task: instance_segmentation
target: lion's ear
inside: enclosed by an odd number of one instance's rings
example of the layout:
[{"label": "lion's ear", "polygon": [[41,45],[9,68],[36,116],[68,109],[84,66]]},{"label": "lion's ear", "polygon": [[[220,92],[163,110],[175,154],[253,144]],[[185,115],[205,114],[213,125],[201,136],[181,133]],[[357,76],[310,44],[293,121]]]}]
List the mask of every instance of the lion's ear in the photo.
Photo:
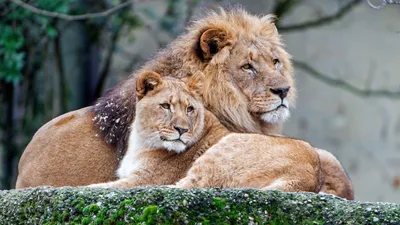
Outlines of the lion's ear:
[{"label": "lion's ear", "polygon": [[141,74],[140,74],[136,82],[136,86],[137,96],[139,100],[145,96],[148,93],[153,90],[159,85],[162,83],[162,79],[160,75],[158,73],[154,72],[145,72]]},{"label": "lion's ear", "polygon": [[204,81],[205,78],[203,73],[200,71],[198,71],[193,74],[193,75],[183,78],[183,80],[186,84],[189,89],[193,91],[198,91],[202,89]]},{"label": "lion's ear", "polygon": [[210,28],[202,33],[200,37],[199,43],[202,53],[203,59],[208,60],[209,60],[217,53],[222,49],[227,46],[232,44],[233,40],[232,35],[229,34],[226,30],[219,28]]}]

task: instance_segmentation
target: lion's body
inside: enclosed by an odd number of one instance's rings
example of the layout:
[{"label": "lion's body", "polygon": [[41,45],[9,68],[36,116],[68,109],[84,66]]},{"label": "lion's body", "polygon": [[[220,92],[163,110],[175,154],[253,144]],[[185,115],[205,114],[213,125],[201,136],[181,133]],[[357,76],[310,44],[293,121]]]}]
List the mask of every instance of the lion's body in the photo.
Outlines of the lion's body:
[{"label": "lion's body", "polygon": [[321,161],[322,170],[325,175],[325,180],[324,184],[321,189],[321,192],[328,194],[330,194],[344,198],[350,200],[354,200],[354,193],[352,184],[345,171],[340,163],[334,155],[325,150],[320,149],[316,149]]},{"label": "lion's body", "polygon": [[61,186],[75,186],[107,181],[115,179],[115,171],[118,166],[118,163],[114,148],[108,145],[97,136],[93,128],[92,119],[94,115],[90,112],[90,108],[82,108],[80,110],[69,112],[50,121],[37,131],[29,145],[27,146],[19,164],[19,171],[16,188],[33,187],[42,185]]},{"label": "lion's body", "polygon": [[278,190],[290,192],[299,192],[303,191],[318,193],[323,183],[323,174],[320,168],[320,163],[318,155],[313,147],[309,144],[303,141],[282,137],[275,137],[257,134],[251,134],[235,133],[226,136],[220,140],[217,144],[211,147],[206,153],[196,160],[188,172],[186,177],[176,183],[176,187],[185,188],[209,188],[213,187],[228,188],[254,188],[268,190]]},{"label": "lion's body", "polygon": [[[118,170],[119,180],[111,182],[91,185],[91,187],[110,187],[131,188],[136,186],[157,185],[172,185],[179,181],[176,186],[184,188],[209,188],[213,187],[230,188],[246,188],[275,189],[292,192],[305,191],[318,193],[323,182],[323,176],[320,166],[319,156],[314,148],[306,142],[283,137],[278,137],[256,134],[232,133],[211,113],[205,110],[201,103],[194,97],[189,88],[185,88],[183,81],[162,79],[159,75],[152,73],[145,73],[140,75],[136,86],[140,96],[145,93],[143,98],[137,102],[136,117],[132,126],[127,151]],[[185,127],[185,132],[178,132],[177,127]],[[151,87],[148,92],[144,87],[150,83]],[[190,106],[190,113],[186,110]]]}]

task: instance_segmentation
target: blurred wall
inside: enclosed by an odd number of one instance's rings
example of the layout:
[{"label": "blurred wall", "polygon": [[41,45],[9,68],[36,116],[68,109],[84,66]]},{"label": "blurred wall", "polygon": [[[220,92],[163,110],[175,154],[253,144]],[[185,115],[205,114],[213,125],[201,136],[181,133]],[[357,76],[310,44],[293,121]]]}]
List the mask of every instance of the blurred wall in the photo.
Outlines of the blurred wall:
[{"label": "blurred wall", "polygon": [[[292,117],[285,127],[284,134],[304,139],[319,147],[327,149],[336,155],[348,172],[354,184],[356,199],[370,201],[386,201],[400,203],[400,190],[393,185],[394,180],[400,175],[400,98],[358,96],[340,87],[333,87],[310,76],[306,71],[296,68],[296,73],[299,90],[297,108],[293,112]],[[372,10],[366,3],[358,6],[350,13],[338,21],[323,27],[284,35],[288,51],[293,55],[295,60],[300,60],[306,62],[320,72],[330,77],[343,80],[361,89],[400,91],[400,77],[398,73],[400,69],[400,46],[399,42],[400,34],[400,8],[396,5],[390,5],[380,10]],[[336,6],[335,2],[323,1],[318,4],[308,1],[303,6],[296,9],[289,17],[285,18],[284,24],[290,24],[316,17],[317,12],[334,13]]]}]

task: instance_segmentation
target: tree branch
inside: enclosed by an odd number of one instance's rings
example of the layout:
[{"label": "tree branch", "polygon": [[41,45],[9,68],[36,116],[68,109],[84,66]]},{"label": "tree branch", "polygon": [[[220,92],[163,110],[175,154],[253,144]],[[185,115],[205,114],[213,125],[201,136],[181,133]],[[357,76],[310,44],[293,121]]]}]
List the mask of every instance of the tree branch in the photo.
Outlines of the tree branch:
[{"label": "tree branch", "polygon": [[11,2],[20,6],[36,14],[37,14],[50,17],[57,18],[70,21],[83,20],[102,17],[106,17],[110,15],[119,11],[119,10],[129,6],[135,2],[137,1],[135,0],[129,0],[125,2],[115,6],[105,11],[96,13],[91,13],[79,15],[72,15],[53,12],[37,8],[20,0],[11,0]]},{"label": "tree branch", "polygon": [[328,24],[332,22],[341,18],[348,13],[357,5],[362,1],[360,0],[353,0],[348,3],[339,9],[335,14],[329,16],[318,18],[320,19],[313,20],[298,24],[283,26],[279,26],[278,28],[279,32],[289,32],[294,31],[303,30],[320,26]]},{"label": "tree branch", "polygon": [[[63,113],[67,112],[68,108],[68,85],[65,78],[65,74],[63,58],[61,40],[62,35],[57,35],[54,40],[54,55],[55,63],[57,68],[56,69],[58,73],[59,77],[58,82],[58,87],[60,91],[59,99],[60,101],[60,112]],[[59,32],[60,34],[60,30],[56,30]]]},{"label": "tree branch", "polygon": [[[297,5],[303,2],[301,1],[303,0],[275,0],[275,4],[273,9],[272,11],[275,16],[277,16],[277,18],[282,18],[288,13]],[[279,24],[280,20],[277,21],[277,24]]]},{"label": "tree branch", "polygon": [[106,55],[104,64],[99,76],[99,79],[95,88],[94,93],[93,99],[96,99],[101,96],[102,90],[103,92],[104,87],[107,77],[109,74],[109,70],[111,66],[113,57],[113,54],[115,50],[118,39],[119,41],[120,34],[125,24],[124,20],[121,25],[119,25],[113,33],[111,37],[111,42],[109,46],[107,55]]},{"label": "tree branch", "polygon": [[304,71],[309,75],[331,86],[333,86],[338,87],[359,96],[364,97],[384,97],[394,99],[400,99],[400,91],[380,90],[363,89],[355,86],[343,80],[332,78],[320,72],[313,68],[309,65],[307,63],[293,60],[294,65],[298,68],[302,69]]}]

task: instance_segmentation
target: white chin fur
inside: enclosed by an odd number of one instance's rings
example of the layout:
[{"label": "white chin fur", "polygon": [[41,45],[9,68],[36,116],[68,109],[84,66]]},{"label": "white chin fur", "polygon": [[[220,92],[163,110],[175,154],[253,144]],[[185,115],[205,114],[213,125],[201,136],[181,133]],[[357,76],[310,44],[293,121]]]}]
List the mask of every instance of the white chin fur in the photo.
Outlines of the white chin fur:
[{"label": "white chin fur", "polygon": [[181,153],[185,151],[186,149],[186,145],[179,141],[164,141],[163,144],[164,148],[165,148],[169,151],[175,151],[177,153]]},{"label": "white chin fur", "polygon": [[288,119],[290,117],[290,113],[289,109],[285,108],[279,108],[279,109],[263,114],[261,117],[262,120],[267,123],[273,123],[271,124],[281,123]]}]

